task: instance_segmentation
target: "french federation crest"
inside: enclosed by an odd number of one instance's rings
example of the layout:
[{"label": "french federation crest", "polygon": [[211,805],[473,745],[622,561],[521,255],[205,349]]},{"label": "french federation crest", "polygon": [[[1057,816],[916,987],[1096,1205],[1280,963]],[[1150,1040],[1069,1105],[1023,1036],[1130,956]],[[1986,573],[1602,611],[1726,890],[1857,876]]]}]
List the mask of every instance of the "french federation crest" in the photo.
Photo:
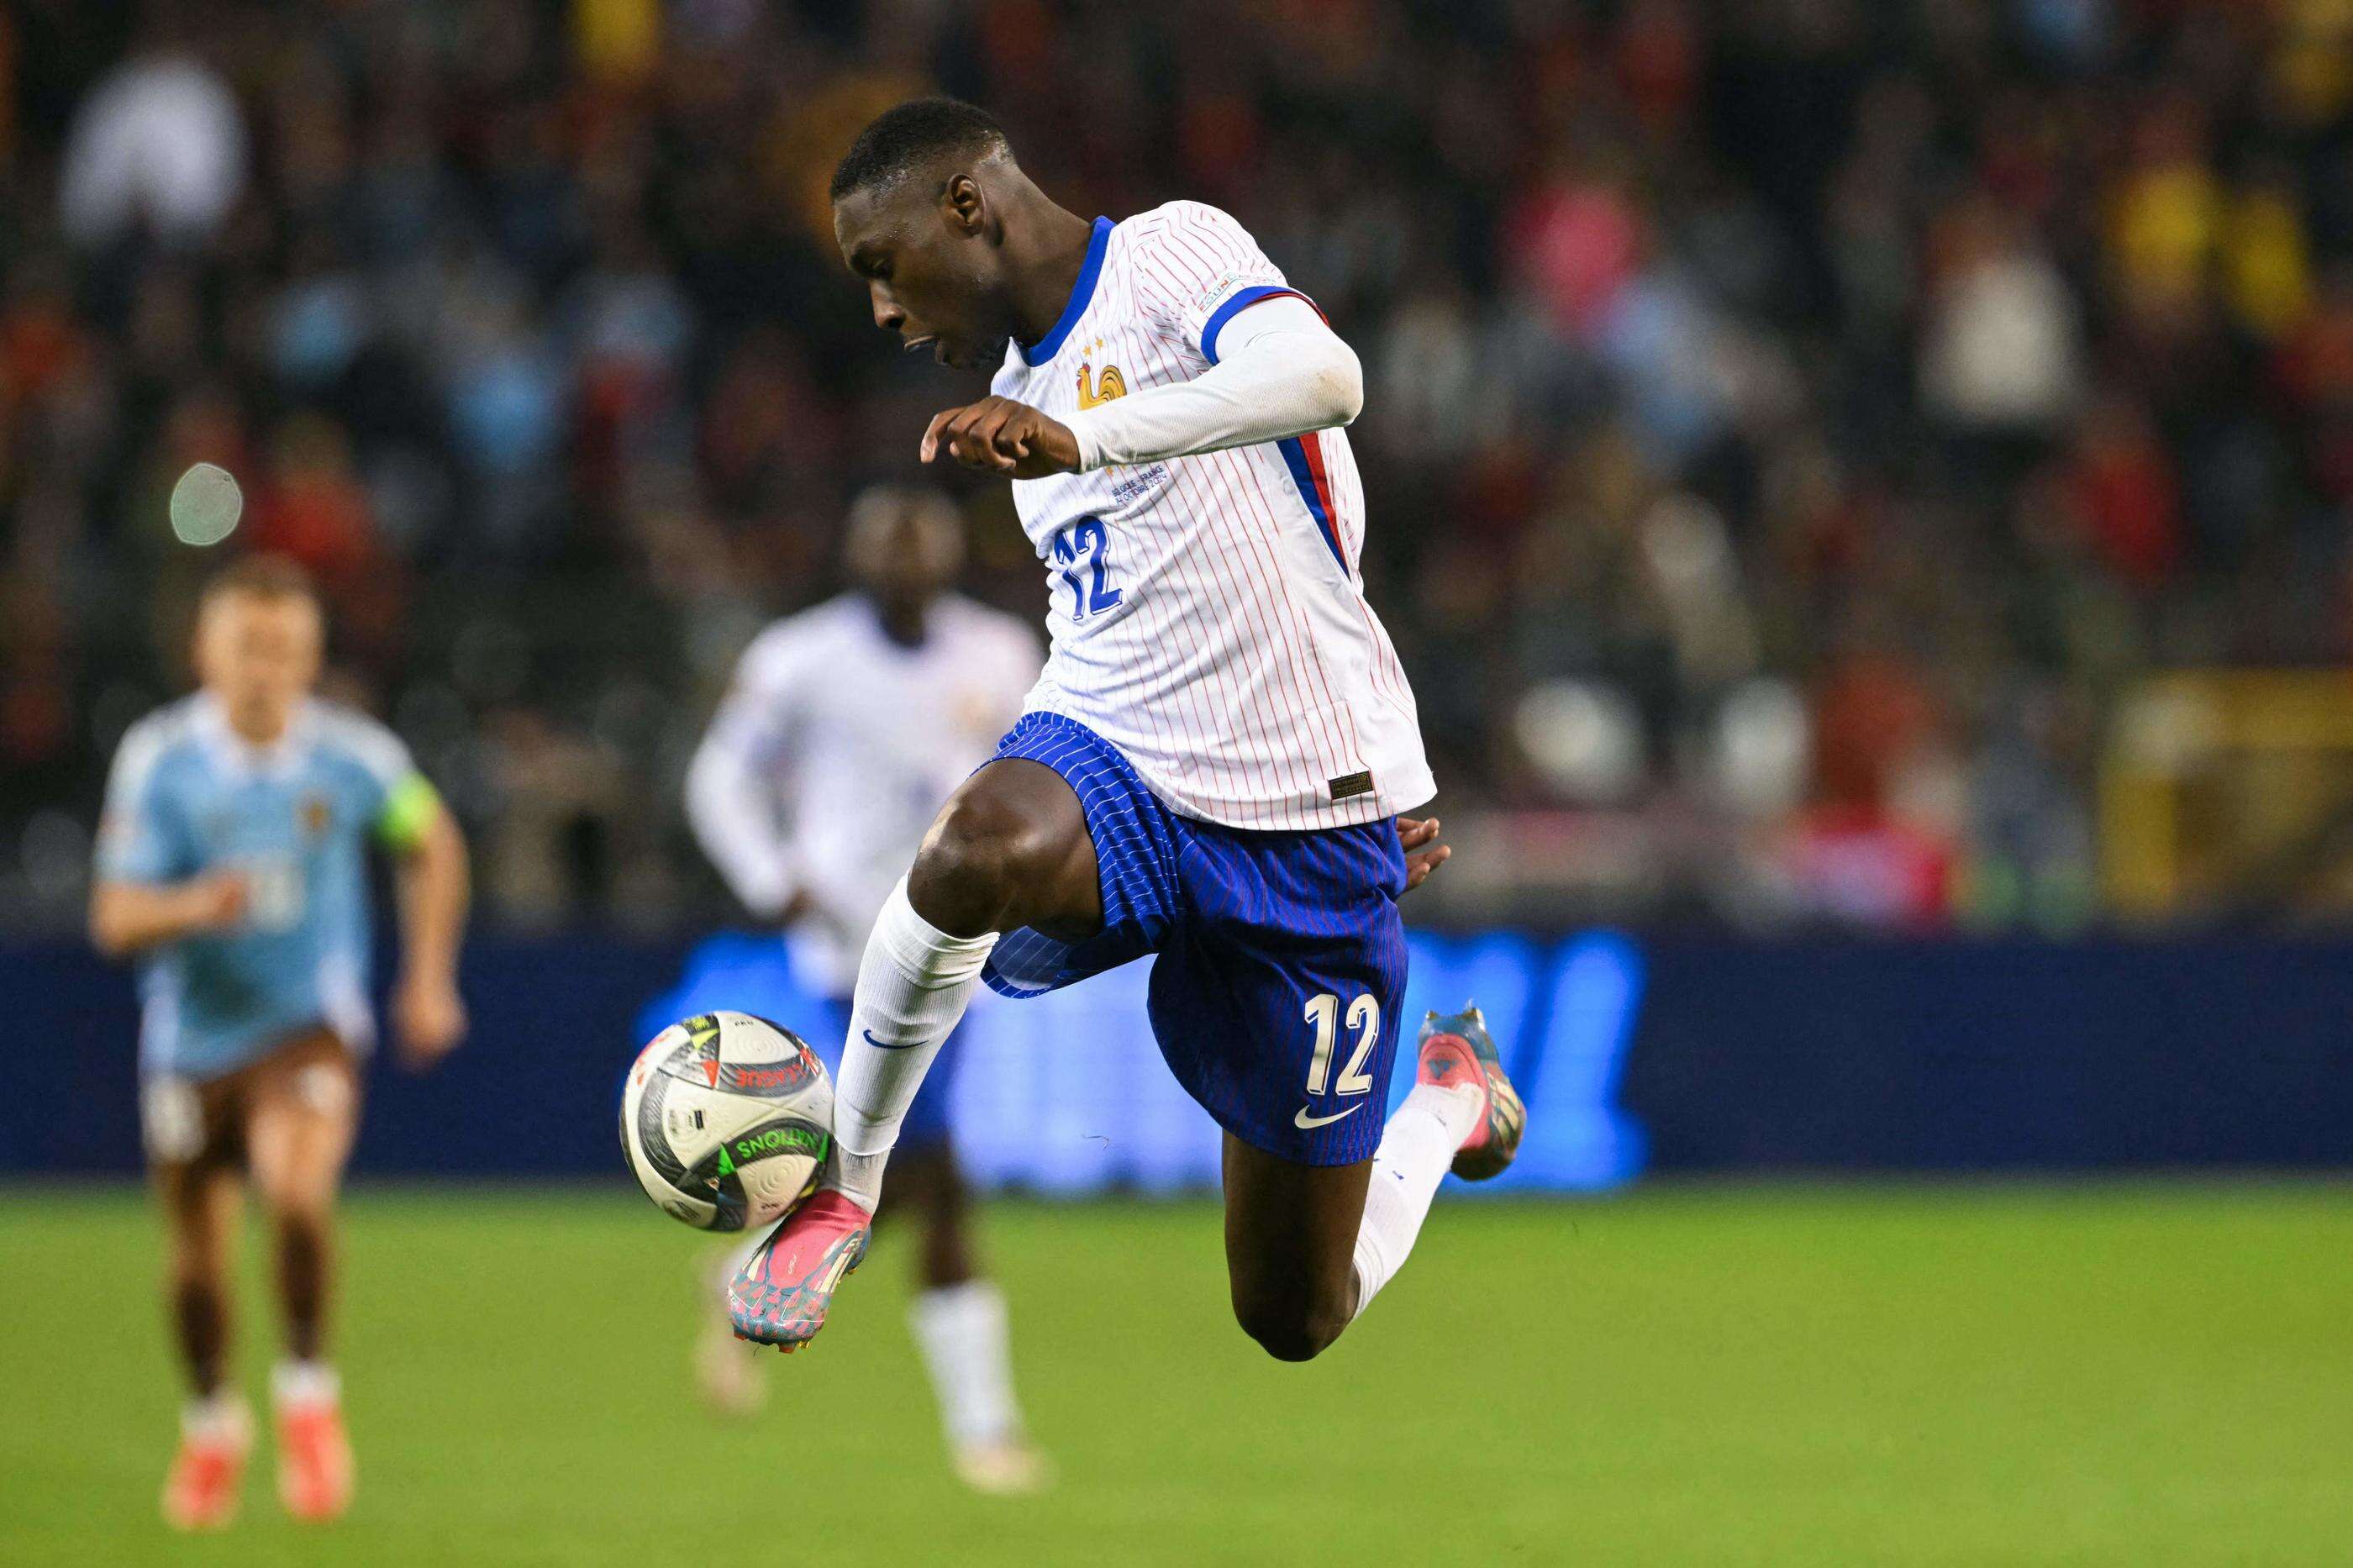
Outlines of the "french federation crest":
[{"label": "french federation crest", "polygon": [[1123,374],[1116,365],[1105,365],[1097,379],[1090,380],[1093,371],[1090,363],[1082,363],[1078,373],[1077,397],[1080,408],[1091,408],[1124,395],[1126,391]]}]

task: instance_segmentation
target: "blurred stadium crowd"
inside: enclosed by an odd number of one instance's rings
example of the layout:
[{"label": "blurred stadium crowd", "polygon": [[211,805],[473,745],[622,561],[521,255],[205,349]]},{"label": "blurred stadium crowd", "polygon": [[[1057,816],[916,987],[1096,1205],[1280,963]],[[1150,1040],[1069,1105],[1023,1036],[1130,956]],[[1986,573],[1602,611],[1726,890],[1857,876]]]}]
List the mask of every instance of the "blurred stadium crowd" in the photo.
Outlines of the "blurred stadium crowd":
[{"label": "blurred stadium crowd", "polygon": [[[1366,574],[1415,679],[1450,820],[1491,850],[1449,874],[1458,909],[2066,927],[2097,915],[2093,808],[2105,716],[2140,672],[2181,664],[2342,662],[2353,595],[2353,9],[2337,0],[1273,0],[1261,4],[348,0],[319,5],[17,0],[0,25],[0,913],[74,919],[104,762],[125,724],[181,684],[187,588],[218,556],[174,542],[163,498],[192,461],[229,467],[249,500],[232,545],[291,552],[332,595],[341,681],[405,733],[477,836],[485,901],[507,921],[675,921],[726,910],[679,825],[677,775],[735,651],[763,618],[828,592],[837,523],[860,484],[907,476],[925,418],[967,387],[892,354],[832,250],[822,190],[836,153],[870,113],[920,90],[951,90],[998,113],[1040,181],[1077,210],[1124,216],[1180,195],[1225,205],[1327,310],[1366,363],[1368,406],[1354,435],[1375,512]],[[1022,610],[1042,591],[1001,487],[969,487],[978,588]]]}]

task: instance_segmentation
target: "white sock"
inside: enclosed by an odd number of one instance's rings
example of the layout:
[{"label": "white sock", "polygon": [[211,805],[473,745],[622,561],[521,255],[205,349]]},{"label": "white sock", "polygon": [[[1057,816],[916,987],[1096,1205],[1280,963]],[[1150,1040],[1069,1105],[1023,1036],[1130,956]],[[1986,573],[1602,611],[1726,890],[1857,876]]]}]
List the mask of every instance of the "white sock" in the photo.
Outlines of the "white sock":
[{"label": "white sock", "polygon": [[274,1364],[271,1380],[273,1399],[280,1406],[332,1404],[340,1398],[340,1383],[335,1370],[327,1363],[284,1360]]},{"label": "white sock", "polygon": [[1359,1316],[1409,1256],[1440,1183],[1464,1140],[1471,1135],[1485,1108],[1483,1090],[1468,1085],[1452,1088],[1417,1083],[1387,1124],[1376,1155],[1355,1252],[1356,1312]]},{"label": "white sock", "polygon": [[959,939],[938,930],[913,910],[903,877],[881,911],[864,951],[835,1091],[834,1158],[827,1182],[871,1212],[879,1201],[883,1164],[930,1064],[963,1014],[997,936]]},{"label": "white sock", "polygon": [[944,1434],[951,1447],[1007,1440],[1019,1434],[1020,1419],[1012,1387],[1007,1310],[1001,1294],[991,1281],[975,1279],[955,1286],[926,1289],[910,1304],[910,1326],[926,1363],[938,1400]]},{"label": "white sock", "polygon": [[207,1395],[189,1397],[183,1405],[181,1415],[182,1433],[189,1439],[201,1442],[227,1442],[241,1446],[250,1440],[250,1416],[244,1399],[225,1386]]}]

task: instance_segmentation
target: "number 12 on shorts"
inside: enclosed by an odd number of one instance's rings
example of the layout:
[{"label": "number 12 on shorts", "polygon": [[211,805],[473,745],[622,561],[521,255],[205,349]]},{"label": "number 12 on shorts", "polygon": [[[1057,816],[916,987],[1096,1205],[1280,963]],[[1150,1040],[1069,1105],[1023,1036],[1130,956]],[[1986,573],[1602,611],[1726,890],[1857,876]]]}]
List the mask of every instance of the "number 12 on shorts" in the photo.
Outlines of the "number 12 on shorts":
[{"label": "number 12 on shorts", "polygon": [[[1345,1023],[1356,1034],[1352,1051],[1330,1091],[1342,1096],[1367,1094],[1373,1086],[1371,1077],[1363,1070],[1380,1032],[1380,1008],[1375,996],[1364,993],[1346,1006]],[[1313,1096],[1326,1093],[1342,1013],[1340,997],[1328,992],[1311,998],[1303,1009],[1303,1017],[1314,1026],[1314,1047],[1306,1080],[1306,1091]]]}]

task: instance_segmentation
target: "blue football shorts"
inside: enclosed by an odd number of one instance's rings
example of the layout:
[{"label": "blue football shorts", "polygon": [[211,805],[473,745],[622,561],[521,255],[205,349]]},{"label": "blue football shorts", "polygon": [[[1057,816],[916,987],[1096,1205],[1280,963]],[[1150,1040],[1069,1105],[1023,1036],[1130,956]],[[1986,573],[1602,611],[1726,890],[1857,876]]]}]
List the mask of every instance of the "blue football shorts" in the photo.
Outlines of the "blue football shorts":
[{"label": "blue football shorts", "polygon": [[995,760],[1027,759],[1055,769],[1080,799],[1098,858],[1104,928],[1075,944],[1026,928],[1003,936],[984,972],[990,987],[1008,996],[1035,996],[1145,956],[1156,955],[1148,990],[1150,1021],[1163,1056],[1178,1080],[1226,1131],[1253,1147],[1304,1165],[1339,1165],[1370,1158],[1379,1141],[1402,1013],[1409,955],[1398,903],[1408,872],[1392,821],[1305,831],[1240,830],[1181,816],[1161,804],[1118,750],[1085,726],[1059,714],[1028,713],[1000,742]]}]

